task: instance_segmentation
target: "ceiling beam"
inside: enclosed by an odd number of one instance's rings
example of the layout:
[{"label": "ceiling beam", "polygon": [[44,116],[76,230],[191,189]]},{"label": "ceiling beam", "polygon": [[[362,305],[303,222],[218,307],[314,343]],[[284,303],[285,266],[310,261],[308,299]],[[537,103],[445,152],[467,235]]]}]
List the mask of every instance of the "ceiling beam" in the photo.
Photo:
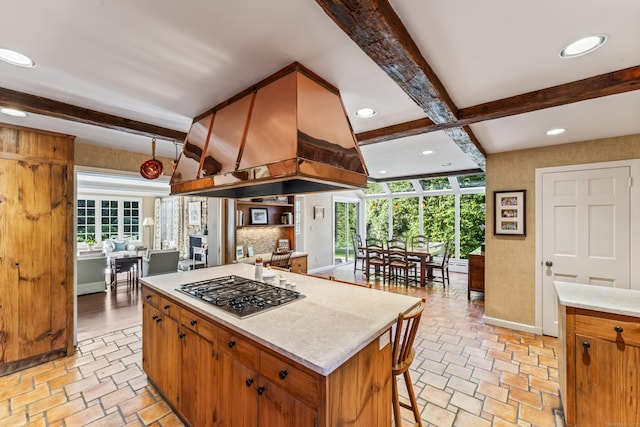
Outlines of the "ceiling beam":
[{"label": "ceiling beam", "polygon": [[357,134],[356,137],[360,145],[367,145],[391,140],[399,138],[437,131],[506,117],[598,98],[613,95],[640,90],[640,65],[603,74],[576,81],[472,106],[458,110],[458,118],[456,122],[436,124],[427,119],[422,119],[398,124]]},{"label": "ceiling beam", "polygon": [[7,89],[0,87],[0,105],[23,111],[90,125],[98,126],[122,132],[153,138],[157,138],[182,142],[186,137],[186,133],[116,116],[49,99]]},{"label": "ceiling beam", "polygon": [[[406,28],[387,0],[316,0],[326,13],[403,91],[408,94],[435,124],[456,123],[458,110],[441,82],[422,55]],[[484,169],[486,160],[481,148],[476,146],[477,139],[468,133],[471,129],[458,127],[458,130],[447,132],[455,142],[480,168]]]}]

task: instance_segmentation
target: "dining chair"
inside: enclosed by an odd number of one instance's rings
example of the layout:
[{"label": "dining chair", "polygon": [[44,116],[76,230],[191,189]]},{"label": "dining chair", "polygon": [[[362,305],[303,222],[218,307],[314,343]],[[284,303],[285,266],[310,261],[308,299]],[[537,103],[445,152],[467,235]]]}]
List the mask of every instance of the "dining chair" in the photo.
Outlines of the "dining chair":
[{"label": "dining chair", "polygon": [[398,273],[402,270],[404,279],[405,287],[408,287],[409,276],[409,272],[413,271],[414,280],[417,280],[417,263],[408,260],[406,244],[405,240],[395,239],[390,239],[387,243],[387,266],[390,283],[393,279],[397,284]]},{"label": "dining chair", "polygon": [[[442,281],[443,286],[450,284],[449,273],[449,260],[451,256],[453,249],[454,242],[452,240],[448,240],[444,246],[444,250],[441,261],[434,260],[426,263],[426,267],[431,270],[432,274],[431,280],[436,281]],[[438,276],[433,275],[433,271],[440,271],[440,275]]]},{"label": "dining chair", "polygon": [[[393,344],[392,349],[392,373],[393,377],[392,386],[392,398],[395,426],[399,426],[403,425],[401,420],[400,407],[401,406],[412,411],[415,419],[415,425],[422,427],[421,420],[411,379],[409,369],[414,358],[415,352],[413,345],[417,332],[421,317],[425,307],[425,300],[423,297],[417,308],[406,313],[400,313],[395,327]],[[396,376],[403,375],[409,398],[409,403],[399,401],[398,386]]]},{"label": "dining chair", "polygon": [[289,271],[290,267],[290,263],[291,251],[287,252],[281,253],[276,252],[272,252],[271,259],[269,263],[272,268],[284,269]]},{"label": "dining chair", "polygon": [[364,271],[366,263],[366,253],[364,249],[363,250],[362,240],[360,235],[354,234],[352,237],[352,242],[354,254],[354,275],[355,275],[357,268],[358,261],[360,260],[361,264],[361,270]]},{"label": "dining chair", "polygon": [[[429,247],[430,237],[425,235],[416,235],[411,237],[409,250],[413,251],[414,250],[423,250],[428,251]],[[419,262],[421,257],[414,256],[409,256],[409,260],[415,262]]]},{"label": "dining chair", "polygon": [[367,284],[370,279],[371,268],[374,267],[374,277],[378,277],[379,274],[382,274],[383,284],[386,283],[386,270],[387,266],[386,257],[386,253],[383,242],[382,240],[375,238],[366,238],[366,264],[365,273]]}]

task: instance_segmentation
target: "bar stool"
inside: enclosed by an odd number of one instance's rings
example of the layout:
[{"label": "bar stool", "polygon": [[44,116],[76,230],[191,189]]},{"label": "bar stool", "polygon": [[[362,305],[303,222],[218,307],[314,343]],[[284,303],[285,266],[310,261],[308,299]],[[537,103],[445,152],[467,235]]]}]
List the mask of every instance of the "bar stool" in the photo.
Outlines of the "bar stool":
[{"label": "bar stool", "polygon": [[[412,410],[415,421],[415,426],[422,427],[421,420],[409,371],[415,353],[413,345],[421,317],[425,307],[425,299],[423,298],[418,307],[407,313],[400,313],[395,328],[395,338],[393,343],[392,356],[392,373],[393,377],[392,386],[392,397],[395,427],[402,426],[400,410],[400,406]],[[409,397],[410,403],[400,402],[398,394],[398,385],[395,377],[402,374],[403,376]]]}]

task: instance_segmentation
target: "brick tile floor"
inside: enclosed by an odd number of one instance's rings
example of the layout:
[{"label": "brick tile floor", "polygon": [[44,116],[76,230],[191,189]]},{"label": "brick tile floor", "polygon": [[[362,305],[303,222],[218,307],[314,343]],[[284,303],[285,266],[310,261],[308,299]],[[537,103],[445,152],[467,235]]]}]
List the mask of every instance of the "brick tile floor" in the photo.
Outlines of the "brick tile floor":
[{"label": "brick tile floor", "polygon": [[[444,289],[441,283],[422,288],[374,284],[378,288],[427,298],[427,304],[415,343],[416,354],[411,373],[424,427],[529,426],[554,427],[563,426],[557,379],[557,340],[483,324],[484,307],[482,295],[473,293],[471,303],[466,298],[466,275],[452,274],[452,284]],[[5,376],[0,378],[0,426],[153,426],[162,427],[183,425],[148,382],[141,366],[141,329],[140,325],[82,341],[74,355]],[[363,281],[359,274],[354,279],[352,265],[332,270],[331,274],[346,280]],[[413,425],[411,411],[402,409],[405,426]],[[400,396],[407,397],[404,382],[399,381]]]}]

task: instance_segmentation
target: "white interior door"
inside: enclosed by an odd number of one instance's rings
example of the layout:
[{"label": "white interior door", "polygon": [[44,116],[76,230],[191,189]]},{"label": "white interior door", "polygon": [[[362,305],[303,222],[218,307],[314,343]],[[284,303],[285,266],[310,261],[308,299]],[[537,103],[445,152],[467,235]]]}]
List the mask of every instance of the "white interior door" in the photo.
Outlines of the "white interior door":
[{"label": "white interior door", "polygon": [[542,179],[542,286],[543,334],[557,336],[557,299],[553,280],[620,288],[630,288],[630,166],[543,173]]}]

